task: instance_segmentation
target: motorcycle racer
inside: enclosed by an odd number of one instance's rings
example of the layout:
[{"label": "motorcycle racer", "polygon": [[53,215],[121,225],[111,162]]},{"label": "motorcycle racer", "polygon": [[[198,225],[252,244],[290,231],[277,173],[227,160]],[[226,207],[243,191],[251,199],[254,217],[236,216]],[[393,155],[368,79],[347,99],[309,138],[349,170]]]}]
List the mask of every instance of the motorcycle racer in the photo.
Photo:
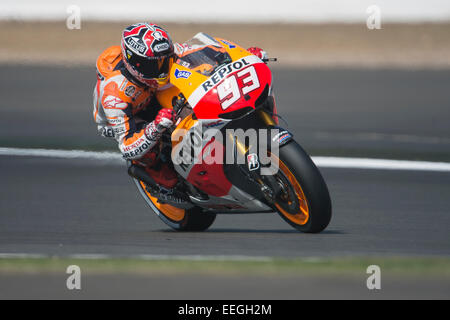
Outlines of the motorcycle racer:
[{"label": "motorcycle racer", "polygon": [[[97,82],[93,92],[94,108],[93,115],[100,134],[105,137],[113,138],[118,142],[118,146],[124,158],[142,166],[150,177],[159,185],[169,190],[175,187],[178,181],[176,173],[169,164],[159,161],[159,143],[162,133],[174,124],[174,113],[172,109],[162,108],[155,97],[158,90],[166,90],[169,86],[169,71],[175,59],[182,54],[183,46],[172,42],[168,32],[158,25],[149,23],[138,23],[127,27],[122,31],[121,45],[108,48],[97,58]],[[261,48],[253,47],[247,50],[262,59],[267,59],[267,54]],[[146,113],[146,119],[154,119],[150,122],[142,120],[141,113]]]}]

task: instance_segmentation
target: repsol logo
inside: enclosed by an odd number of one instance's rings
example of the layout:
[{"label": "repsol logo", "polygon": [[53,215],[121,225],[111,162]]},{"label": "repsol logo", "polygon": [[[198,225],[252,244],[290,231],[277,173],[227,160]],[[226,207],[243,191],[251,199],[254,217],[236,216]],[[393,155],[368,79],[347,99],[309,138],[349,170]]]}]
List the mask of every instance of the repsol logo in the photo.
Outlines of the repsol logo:
[{"label": "repsol logo", "polygon": [[217,71],[206,81],[202,84],[203,90],[204,88],[205,93],[210,89],[211,89],[223,79],[228,75],[249,65],[251,64],[245,59],[247,58],[243,58],[227,65]]},{"label": "repsol logo", "polygon": [[140,155],[147,150],[150,146],[146,141],[145,143],[140,146],[137,148],[128,152],[123,153],[123,157],[126,159],[134,158]]}]

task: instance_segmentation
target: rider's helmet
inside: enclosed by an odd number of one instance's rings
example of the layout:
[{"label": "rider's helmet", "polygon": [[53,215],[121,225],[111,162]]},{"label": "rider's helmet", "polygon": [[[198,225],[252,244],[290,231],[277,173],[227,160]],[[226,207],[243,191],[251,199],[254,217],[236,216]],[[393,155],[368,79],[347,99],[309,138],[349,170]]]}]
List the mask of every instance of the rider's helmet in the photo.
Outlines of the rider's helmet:
[{"label": "rider's helmet", "polygon": [[162,86],[168,82],[168,75],[175,56],[173,43],[168,33],[162,28],[154,24],[146,23],[138,23],[125,28],[122,34],[121,45],[123,61],[128,72],[140,82],[148,86],[156,88]]}]

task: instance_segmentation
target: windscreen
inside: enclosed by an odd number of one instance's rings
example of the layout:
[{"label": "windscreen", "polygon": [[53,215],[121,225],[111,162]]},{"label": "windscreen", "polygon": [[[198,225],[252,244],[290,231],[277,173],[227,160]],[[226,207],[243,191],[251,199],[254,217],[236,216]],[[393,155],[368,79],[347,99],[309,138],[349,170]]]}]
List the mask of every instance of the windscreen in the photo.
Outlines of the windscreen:
[{"label": "windscreen", "polygon": [[179,64],[194,71],[202,74],[206,76],[211,76],[219,66],[232,62],[232,59],[220,43],[205,33],[199,33],[183,44],[184,50],[177,62]]}]

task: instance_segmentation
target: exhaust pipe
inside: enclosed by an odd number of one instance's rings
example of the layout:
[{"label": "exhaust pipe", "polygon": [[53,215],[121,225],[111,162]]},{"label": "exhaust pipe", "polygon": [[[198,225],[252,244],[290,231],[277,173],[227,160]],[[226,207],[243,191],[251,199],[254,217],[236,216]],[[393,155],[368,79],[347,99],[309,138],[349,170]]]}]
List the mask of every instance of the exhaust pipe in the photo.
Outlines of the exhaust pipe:
[{"label": "exhaust pipe", "polygon": [[128,170],[128,174],[132,177],[144,182],[148,186],[154,190],[154,191],[160,195],[156,196],[158,198],[158,202],[162,203],[166,203],[178,208],[185,209],[191,209],[194,205],[187,200],[189,199],[184,199],[184,195],[178,192],[178,195],[166,194],[162,193],[157,183],[148,174],[143,167],[134,164],[133,165],[131,161],[127,161]]},{"label": "exhaust pipe", "polygon": [[142,181],[149,186],[153,187],[157,187],[157,183],[148,174],[141,166],[135,165],[131,163],[131,161],[129,161],[128,163],[127,161],[128,169],[128,173],[130,176]]}]

